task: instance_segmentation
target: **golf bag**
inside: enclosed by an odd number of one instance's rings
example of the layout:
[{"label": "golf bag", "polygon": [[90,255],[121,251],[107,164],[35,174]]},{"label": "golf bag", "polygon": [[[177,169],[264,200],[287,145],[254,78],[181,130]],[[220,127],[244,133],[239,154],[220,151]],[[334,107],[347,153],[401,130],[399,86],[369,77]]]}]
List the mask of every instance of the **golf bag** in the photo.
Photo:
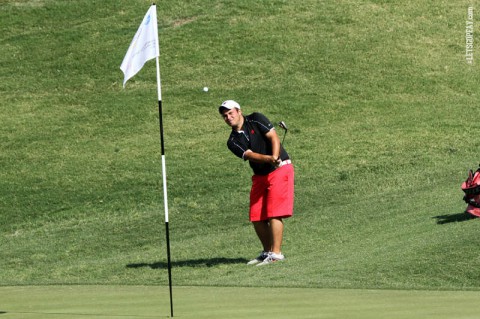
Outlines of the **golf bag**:
[{"label": "golf bag", "polygon": [[468,177],[465,182],[463,182],[461,187],[465,194],[463,199],[467,204],[466,212],[480,218],[480,166],[474,173],[471,169],[469,172]]}]

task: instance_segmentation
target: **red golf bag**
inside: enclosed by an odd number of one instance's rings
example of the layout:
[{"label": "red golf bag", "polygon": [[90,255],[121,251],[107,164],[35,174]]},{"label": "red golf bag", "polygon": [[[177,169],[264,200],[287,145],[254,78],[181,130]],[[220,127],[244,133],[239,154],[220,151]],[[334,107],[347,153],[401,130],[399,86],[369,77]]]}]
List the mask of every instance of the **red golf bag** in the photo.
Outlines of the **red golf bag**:
[{"label": "red golf bag", "polygon": [[467,180],[463,182],[461,187],[465,194],[463,199],[468,205],[466,209],[466,212],[475,216],[480,217],[480,167],[474,172],[470,169]]}]

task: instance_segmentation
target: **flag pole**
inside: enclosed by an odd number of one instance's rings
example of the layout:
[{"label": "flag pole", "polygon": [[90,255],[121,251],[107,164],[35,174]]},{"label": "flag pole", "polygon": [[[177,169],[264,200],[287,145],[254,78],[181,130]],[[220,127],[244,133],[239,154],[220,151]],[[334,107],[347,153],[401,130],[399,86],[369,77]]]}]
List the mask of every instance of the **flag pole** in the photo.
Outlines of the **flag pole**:
[{"label": "flag pole", "polygon": [[156,59],[157,69],[158,98],[159,124],[160,129],[161,153],[163,182],[164,203],[165,213],[166,245],[167,243],[167,260],[168,276],[170,299],[171,317],[173,317],[173,310],[172,287],[171,265],[170,242],[169,230],[168,207],[167,191],[166,172],[165,154],[164,145],[163,122],[162,110],[161,89],[160,81],[159,62],[158,56]]},{"label": "flag pole", "polygon": [[[166,167],[165,157],[164,138],[163,118],[161,86],[160,69],[159,58],[159,54],[156,57],[156,67],[157,83],[158,101],[159,123],[160,134],[161,154],[162,165],[163,187],[164,200],[165,220],[166,239],[167,251],[167,258],[168,280],[169,285],[170,307],[170,312],[172,318],[174,316],[173,309],[172,277],[171,272],[171,258],[170,247],[169,224],[168,203],[167,190]],[[155,28],[156,35],[156,39],[158,39],[158,25]],[[158,54],[159,52],[159,42],[157,42],[158,50]],[[151,5],[155,6],[155,2]]]}]

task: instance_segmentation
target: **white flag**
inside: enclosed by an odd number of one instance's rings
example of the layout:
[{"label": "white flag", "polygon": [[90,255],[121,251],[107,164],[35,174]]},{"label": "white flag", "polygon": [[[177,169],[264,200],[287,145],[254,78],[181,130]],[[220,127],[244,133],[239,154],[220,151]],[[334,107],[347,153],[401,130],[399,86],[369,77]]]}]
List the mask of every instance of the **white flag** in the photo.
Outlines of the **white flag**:
[{"label": "white flag", "polygon": [[126,82],[137,73],[141,70],[146,61],[155,58],[159,56],[159,47],[157,23],[156,6],[152,5],[146,14],[130,45],[122,63],[120,67],[124,74],[123,88],[125,86]]}]

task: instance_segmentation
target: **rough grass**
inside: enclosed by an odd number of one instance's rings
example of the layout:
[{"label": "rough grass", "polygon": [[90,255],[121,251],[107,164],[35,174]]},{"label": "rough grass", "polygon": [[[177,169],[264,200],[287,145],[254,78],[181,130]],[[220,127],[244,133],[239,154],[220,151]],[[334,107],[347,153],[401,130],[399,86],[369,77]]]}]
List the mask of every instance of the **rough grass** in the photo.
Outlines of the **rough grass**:
[{"label": "rough grass", "polygon": [[[479,66],[466,64],[464,54],[467,2],[419,1],[404,4],[387,1],[212,1],[207,3],[194,0],[158,4],[166,151],[174,285],[317,287],[478,290],[476,240],[480,223],[464,218],[461,185],[469,168],[476,168],[478,146],[476,113]],[[163,284],[167,283],[157,105],[154,62],[150,62],[123,88],[119,65],[138,26],[150,3],[145,1],[5,1],[1,2],[0,90],[1,96],[0,211],[1,281],[3,285],[68,284]],[[247,218],[250,169],[226,150],[228,129],[217,115],[217,105],[226,98],[238,100],[246,112],[261,111],[274,121],[284,120],[291,128],[284,143],[296,166],[296,216],[287,222],[284,250],[288,262],[268,269],[245,268],[244,261],[257,253],[259,246]]]}]

